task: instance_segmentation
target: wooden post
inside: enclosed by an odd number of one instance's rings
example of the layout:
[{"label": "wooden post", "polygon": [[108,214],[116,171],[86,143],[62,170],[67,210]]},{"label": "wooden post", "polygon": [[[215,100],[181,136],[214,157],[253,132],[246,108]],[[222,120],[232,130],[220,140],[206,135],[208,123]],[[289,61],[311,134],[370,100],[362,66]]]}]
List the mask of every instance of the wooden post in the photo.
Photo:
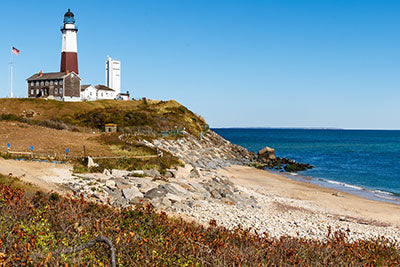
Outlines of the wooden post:
[{"label": "wooden post", "polygon": [[86,157],[86,149],[84,144],[83,146],[83,155],[85,159]]}]

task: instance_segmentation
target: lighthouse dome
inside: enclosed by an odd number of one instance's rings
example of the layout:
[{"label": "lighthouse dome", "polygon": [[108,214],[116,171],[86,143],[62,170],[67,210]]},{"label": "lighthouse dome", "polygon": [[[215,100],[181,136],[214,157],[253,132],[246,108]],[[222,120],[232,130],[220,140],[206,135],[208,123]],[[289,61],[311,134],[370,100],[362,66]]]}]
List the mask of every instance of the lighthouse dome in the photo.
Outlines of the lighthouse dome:
[{"label": "lighthouse dome", "polygon": [[64,24],[74,24],[75,22],[74,15],[70,10],[70,9],[67,10],[69,11],[65,13],[64,18]]}]

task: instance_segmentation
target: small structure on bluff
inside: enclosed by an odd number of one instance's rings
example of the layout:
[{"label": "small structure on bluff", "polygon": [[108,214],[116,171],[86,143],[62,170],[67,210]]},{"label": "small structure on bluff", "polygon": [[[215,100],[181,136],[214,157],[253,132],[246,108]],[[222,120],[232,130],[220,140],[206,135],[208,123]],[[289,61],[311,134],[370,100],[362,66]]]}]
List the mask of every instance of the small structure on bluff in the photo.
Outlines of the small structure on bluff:
[{"label": "small structure on bluff", "polygon": [[105,124],[105,132],[108,133],[112,133],[117,132],[117,126],[116,124],[108,123],[109,124]]}]

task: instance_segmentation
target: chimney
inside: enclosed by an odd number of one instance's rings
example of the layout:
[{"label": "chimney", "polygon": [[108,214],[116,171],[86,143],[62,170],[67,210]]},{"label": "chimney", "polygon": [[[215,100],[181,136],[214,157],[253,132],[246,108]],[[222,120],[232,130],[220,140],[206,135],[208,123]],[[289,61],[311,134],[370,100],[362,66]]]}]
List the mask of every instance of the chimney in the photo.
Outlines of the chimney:
[{"label": "chimney", "polygon": [[39,75],[40,78],[43,74],[42,70],[40,70]]}]

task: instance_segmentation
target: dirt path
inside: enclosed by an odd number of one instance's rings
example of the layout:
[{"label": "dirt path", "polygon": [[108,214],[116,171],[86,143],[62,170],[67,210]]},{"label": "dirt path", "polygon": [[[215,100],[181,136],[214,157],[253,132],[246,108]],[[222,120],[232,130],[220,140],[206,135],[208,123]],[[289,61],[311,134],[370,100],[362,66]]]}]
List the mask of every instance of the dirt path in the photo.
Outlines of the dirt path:
[{"label": "dirt path", "polygon": [[72,166],[65,164],[59,164],[40,162],[27,161],[7,160],[0,158],[0,174],[7,175],[11,175],[15,177],[21,178],[21,180],[25,182],[30,183],[39,187],[43,190],[48,192],[51,191],[56,191],[62,193],[64,192],[63,188],[57,185],[64,180],[71,178],[72,174]]}]

